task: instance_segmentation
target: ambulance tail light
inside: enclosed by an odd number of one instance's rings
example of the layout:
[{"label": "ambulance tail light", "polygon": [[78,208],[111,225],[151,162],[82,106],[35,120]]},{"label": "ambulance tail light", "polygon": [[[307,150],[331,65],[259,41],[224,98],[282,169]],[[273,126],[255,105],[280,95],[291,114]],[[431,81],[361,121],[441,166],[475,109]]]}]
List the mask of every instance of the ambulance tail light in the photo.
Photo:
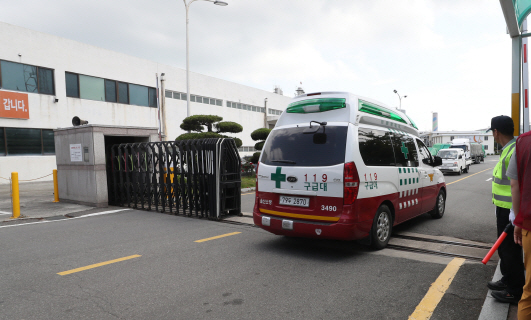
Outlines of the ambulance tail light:
[{"label": "ambulance tail light", "polygon": [[359,181],[360,183],[359,177],[356,166],[355,166],[354,162],[349,162],[344,164],[344,204],[347,205],[353,204],[357,197],[359,188]]}]

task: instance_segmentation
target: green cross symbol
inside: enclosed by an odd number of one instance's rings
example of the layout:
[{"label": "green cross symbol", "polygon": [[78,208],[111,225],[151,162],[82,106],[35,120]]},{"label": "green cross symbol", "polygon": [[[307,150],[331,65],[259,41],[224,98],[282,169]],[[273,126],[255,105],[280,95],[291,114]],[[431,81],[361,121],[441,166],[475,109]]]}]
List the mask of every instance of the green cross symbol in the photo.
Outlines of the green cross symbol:
[{"label": "green cross symbol", "polygon": [[281,186],[281,182],[285,182],[286,180],[286,176],[285,174],[281,174],[281,167],[277,167],[276,169],[276,173],[272,173],[271,176],[271,180],[275,181],[276,182],[275,186],[276,188],[280,188]]},{"label": "green cross symbol", "polygon": [[404,155],[405,159],[408,159],[408,153],[409,153],[408,149],[405,145],[405,142],[402,142],[402,145],[401,150]]}]

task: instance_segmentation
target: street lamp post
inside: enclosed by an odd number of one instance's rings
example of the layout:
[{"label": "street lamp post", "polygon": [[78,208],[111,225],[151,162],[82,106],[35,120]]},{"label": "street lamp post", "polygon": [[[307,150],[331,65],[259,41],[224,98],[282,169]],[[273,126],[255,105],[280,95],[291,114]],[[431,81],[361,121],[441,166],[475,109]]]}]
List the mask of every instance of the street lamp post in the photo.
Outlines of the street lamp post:
[{"label": "street lamp post", "polygon": [[190,1],[183,0],[186,10],[186,66],[187,74],[186,78],[187,86],[187,117],[189,117],[191,112],[190,108],[190,104],[189,71],[189,8],[192,3],[196,1],[206,1],[211,2],[217,5],[224,6],[228,5],[229,4],[223,1],[207,0],[188,0]]},{"label": "street lamp post", "polygon": [[399,98],[399,108],[401,111],[401,99],[403,96],[403,98],[407,98],[407,95],[402,96],[402,97],[400,95],[397,91],[397,90],[392,91],[397,94]]}]

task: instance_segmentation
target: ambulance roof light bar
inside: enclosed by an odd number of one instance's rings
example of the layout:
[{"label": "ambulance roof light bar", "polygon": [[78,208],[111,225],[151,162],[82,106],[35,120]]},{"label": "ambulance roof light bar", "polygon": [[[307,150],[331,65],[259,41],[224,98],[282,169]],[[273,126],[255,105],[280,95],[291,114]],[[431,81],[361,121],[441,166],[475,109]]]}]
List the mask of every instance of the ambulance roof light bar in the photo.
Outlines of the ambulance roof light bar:
[{"label": "ambulance roof light bar", "polygon": [[312,99],[295,102],[289,104],[286,110],[287,113],[309,113],[322,112],[329,111],[337,109],[346,108],[346,99],[342,98],[319,98],[317,99]]},{"label": "ambulance roof light bar", "polygon": [[399,122],[404,123],[409,125],[409,123],[401,116],[397,113],[396,113],[391,110],[360,99],[359,102],[359,111],[378,116]]}]

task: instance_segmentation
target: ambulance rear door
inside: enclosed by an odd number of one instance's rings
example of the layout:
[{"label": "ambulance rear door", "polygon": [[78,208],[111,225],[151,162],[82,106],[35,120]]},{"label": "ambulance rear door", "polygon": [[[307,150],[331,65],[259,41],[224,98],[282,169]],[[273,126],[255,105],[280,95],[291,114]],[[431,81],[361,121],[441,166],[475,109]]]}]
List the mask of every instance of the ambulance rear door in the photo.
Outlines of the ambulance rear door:
[{"label": "ambulance rear door", "polygon": [[273,130],[270,134],[262,151],[258,172],[258,207],[261,214],[294,219],[319,221],[332,223],[339,221],[343,207],[343,176],[348,128],[348,123],[331,123],[323,126],[313,125],[312,131],[308,129],[309,125],[305,124],[283,127]]}]

